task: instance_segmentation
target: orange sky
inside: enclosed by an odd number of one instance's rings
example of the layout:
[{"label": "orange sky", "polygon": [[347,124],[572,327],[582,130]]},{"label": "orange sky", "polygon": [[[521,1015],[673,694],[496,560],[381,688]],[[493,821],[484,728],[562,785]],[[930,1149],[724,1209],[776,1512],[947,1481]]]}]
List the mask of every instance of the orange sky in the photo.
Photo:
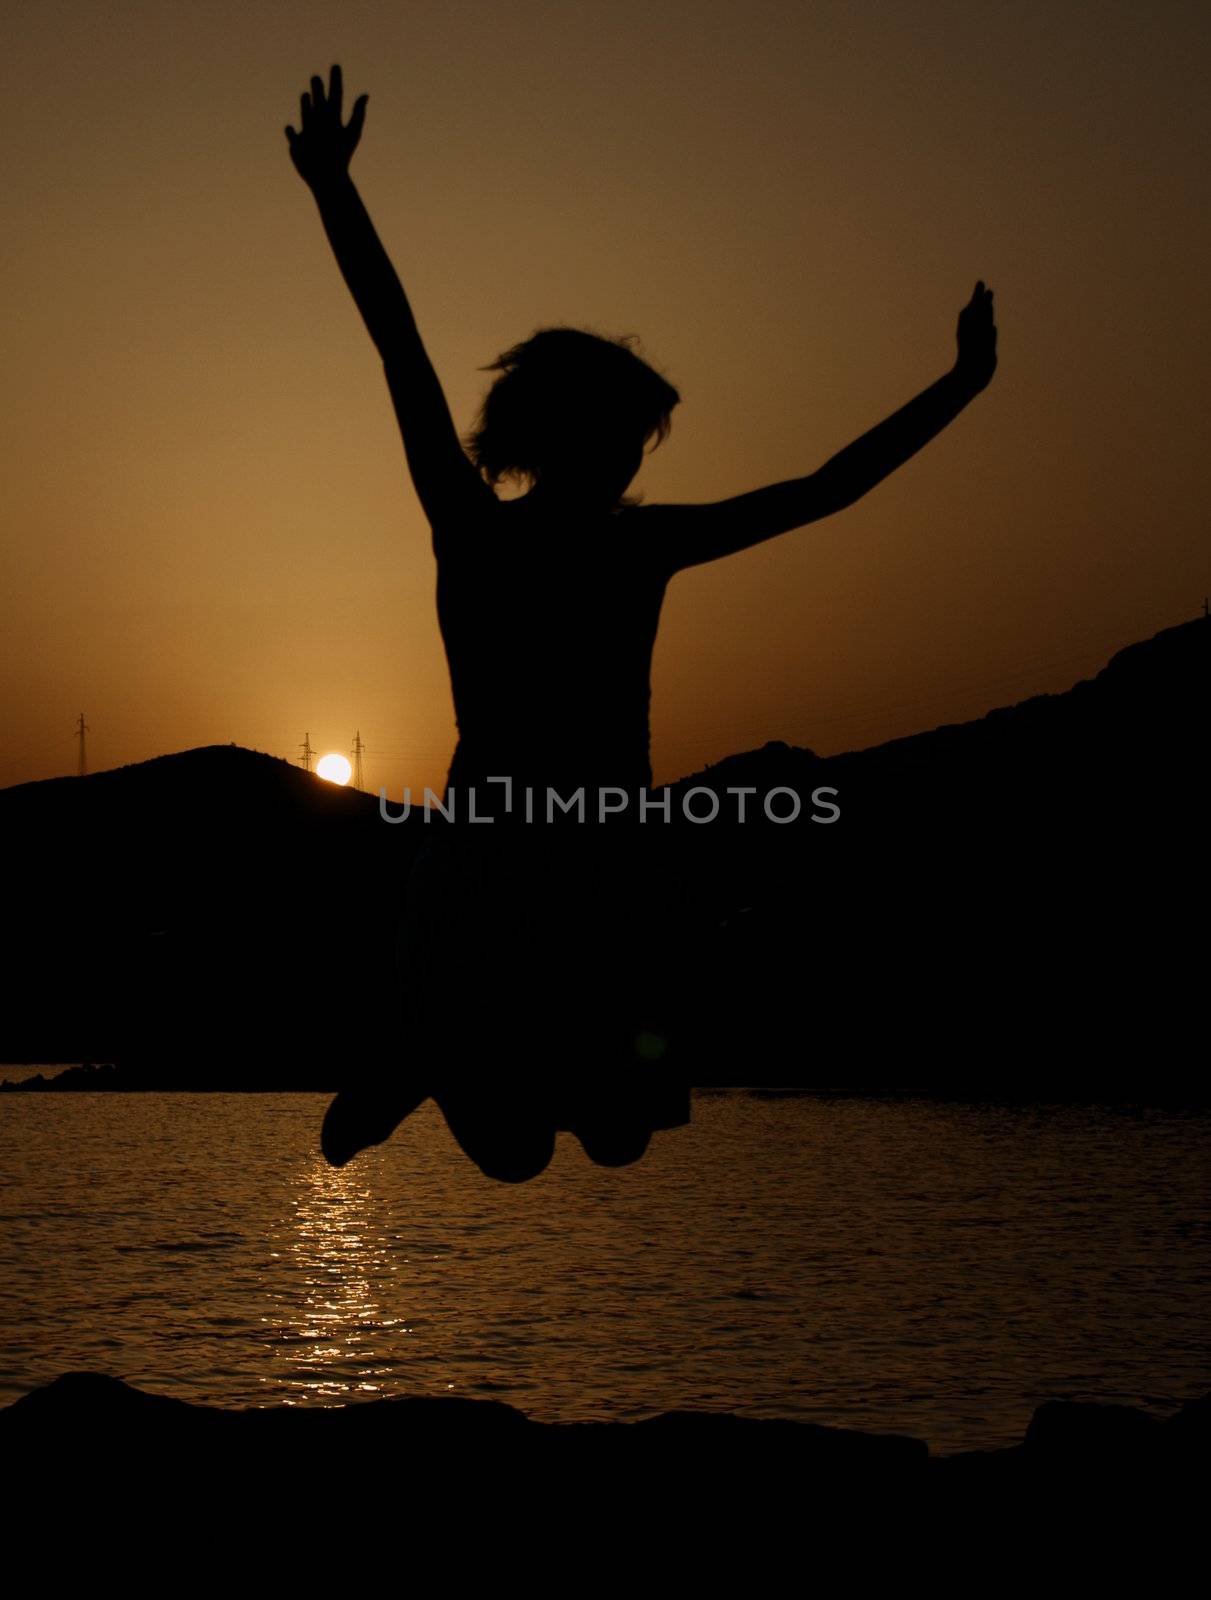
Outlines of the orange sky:
[{"label": "orange sky", "polygon": [[461,429],[469,426],[493,356],[547,322],[640,334],[643,351],[682,391],[672,435],[637,480],[648,500],[708,500],[808,472],[951,365],[955,316],[980,276],[996,290],[1002,365],[991,387],[925,452],[847,513],[675,579],[667,599],[653,677],[653,760],[658,783],[774,737],[829,753],[970,716],[1090,673],[1117,647],[1197,613],[1210,582],[1204,386],[1211,356],[1206,160],[1211,144],[1211,10],[1198,4],[722,0],[643,7],[634,0],[449,0],[445,3],[107,3],[103,0],[9,0],[1,68],[5,208],[1,785],[73,771],[75,715],[87,712],[94,768],[226,740],[293,757],[306,730],[317,748],[346,750],[361,728],[368,788],[442,783],[455,733],[434,604],[434,565],[377,358],[343,286],[281,133],[310,74],[341,60],[349,93],[370,92],[367,130],[353,172],[399,269]]}]

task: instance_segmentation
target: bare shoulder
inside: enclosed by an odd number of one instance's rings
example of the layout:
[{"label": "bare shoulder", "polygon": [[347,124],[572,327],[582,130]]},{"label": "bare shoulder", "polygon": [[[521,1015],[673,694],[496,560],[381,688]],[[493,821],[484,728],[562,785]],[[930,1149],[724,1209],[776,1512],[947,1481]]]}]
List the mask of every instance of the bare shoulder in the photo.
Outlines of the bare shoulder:
[{"label": "bare shoulder", "polygon": [[686,534],[700,524],[698,514],[707,508],[682,504],[645,502],[623,508],[618,514],[620,523],[624,523],[629,543],[643,563],[669,578],[681,567]]},{"label": "bare shoulder", "polygon": [[685,514],[700,508],[669,503],[650,503],[646,502],[625,505],[614,514],[621,522],[633,530],[641,529],[650,534],[679,525],[684,519]]},{"label": "bare shoulder", "polygon": [[838,501],[818,485],[818,474],[806,478],[771,484],[745,493],[706,503],[660,504],[644,507],[647,519],[644,525],[657,558],[669,576],[686,568],[706,563],[744,550],[773,537],[802,526],[838,508]]},{"label": "bare shoulder", "polygon": [[635,520],[634,526],[644,528],[649,534],[656,535],[694,525],[711,512],[712,507],[705,505],[670,503],[644,503],[624,508]]}]

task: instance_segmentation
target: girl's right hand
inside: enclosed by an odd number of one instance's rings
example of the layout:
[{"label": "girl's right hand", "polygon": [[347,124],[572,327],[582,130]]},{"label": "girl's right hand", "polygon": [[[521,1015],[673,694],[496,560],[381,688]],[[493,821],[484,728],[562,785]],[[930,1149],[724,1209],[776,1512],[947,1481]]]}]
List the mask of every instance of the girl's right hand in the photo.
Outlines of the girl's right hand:
[{"label": "girl's right hand", "polygon": [[340,65],[331,67],[329,88],[326,93],[321,77],[311,78],[311,91],[301,96],[301,132],[288,125],[285,130],[292,160],[299,174],[312,189],[346,173],[362,132],[368,95],[363,94],[355,101],[348,125],[341,125],[342,77]]}]

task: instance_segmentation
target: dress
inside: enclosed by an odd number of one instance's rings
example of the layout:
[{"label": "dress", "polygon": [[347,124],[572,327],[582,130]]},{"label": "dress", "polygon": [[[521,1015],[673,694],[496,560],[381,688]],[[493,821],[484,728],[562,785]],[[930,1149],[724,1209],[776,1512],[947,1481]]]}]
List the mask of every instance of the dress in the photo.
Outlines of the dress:
[{"label": "dress", "polygon": [[[640,820],[639,801],[651,788],[648,723],[650,663],[667,576],[645,541],[641,507],[590,517],[572,533],[547,514],[530,514],[522,502],[497,502],[478,523],[437,537],[439,618],[450,668],[459,736],[444,798],[455,821],[434,819],[406,889],[398,950],[411,1031],[428,1057],[470,1072],[499,1070],[505,1061],[546,1075],[654,1069],[665,1053],[670,961],[677,955],[677,900],[658,835],[664,823]],[[583,809],[547,808],[548,790],[568,803],[583,788]],[[600,820],[602,795],[608,807],[626,805]]]},{"label": "dress", "polygon": [[426,1056],[475,1072],[493,1068],[503,1058],[544,1071],[582,1070],[641,1059],[634,1052],[660,1049],[639,1035],[660,1035],[670,997],[660,978],[678,949],[676,902],[658,852],[640,828],[606,824],[471,825],[434,822],[405,885],[398,951],[410,1028]]}]

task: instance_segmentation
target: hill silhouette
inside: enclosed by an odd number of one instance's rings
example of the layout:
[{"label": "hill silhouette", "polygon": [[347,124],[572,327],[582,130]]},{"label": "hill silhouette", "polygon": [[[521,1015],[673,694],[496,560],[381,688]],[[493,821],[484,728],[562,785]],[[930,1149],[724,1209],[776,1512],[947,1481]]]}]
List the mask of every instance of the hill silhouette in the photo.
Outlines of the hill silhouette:
[{"label": "hill silhouette", "polygon": [[170,817],[175,827],[227,831],[297,823],[362,820],[378,816],[377,798],[318,778],[285,760],[232,744],[201,747],[87,775],[40,780],[0,790],[0,804],[7,827],[45,830],[82,826],[130,831],[163,828]]},{"label": "hill silhouette", "polygon": [[[1200,1030],[1197,863],[1208,802],[1204,751],[1211,624],[1200,618],[1120,651],[1096,677],[968,722],[828,758],[779,743],[728,758],[672,786],[671,822],[635,831],[636,846],[676,857],[704,937],[666,1067],[700,1083],[775,1078],[785,1083],[938,1084],[981,1092],[1205,1086],[1190,1043]],[[402,888],[427,826],[418,811],[402,826],[382,823],[377,797],[337,788],[272,756],[216,745],[81,778],[52,779],[0,791],[0,820],[10,844],[10,906],[4,960],[9,983],[0,1054],[7,1061],[118,1060],[128,1082],[199,1087],[339,1087],[353,1063],[400,1061],[392,960]],[[779,787],[802,797],[796,821],[769,821],[761,800]],[[743,825],[730,788],[753,788]],[[660,937],[637,919],[636,937]]]}]

